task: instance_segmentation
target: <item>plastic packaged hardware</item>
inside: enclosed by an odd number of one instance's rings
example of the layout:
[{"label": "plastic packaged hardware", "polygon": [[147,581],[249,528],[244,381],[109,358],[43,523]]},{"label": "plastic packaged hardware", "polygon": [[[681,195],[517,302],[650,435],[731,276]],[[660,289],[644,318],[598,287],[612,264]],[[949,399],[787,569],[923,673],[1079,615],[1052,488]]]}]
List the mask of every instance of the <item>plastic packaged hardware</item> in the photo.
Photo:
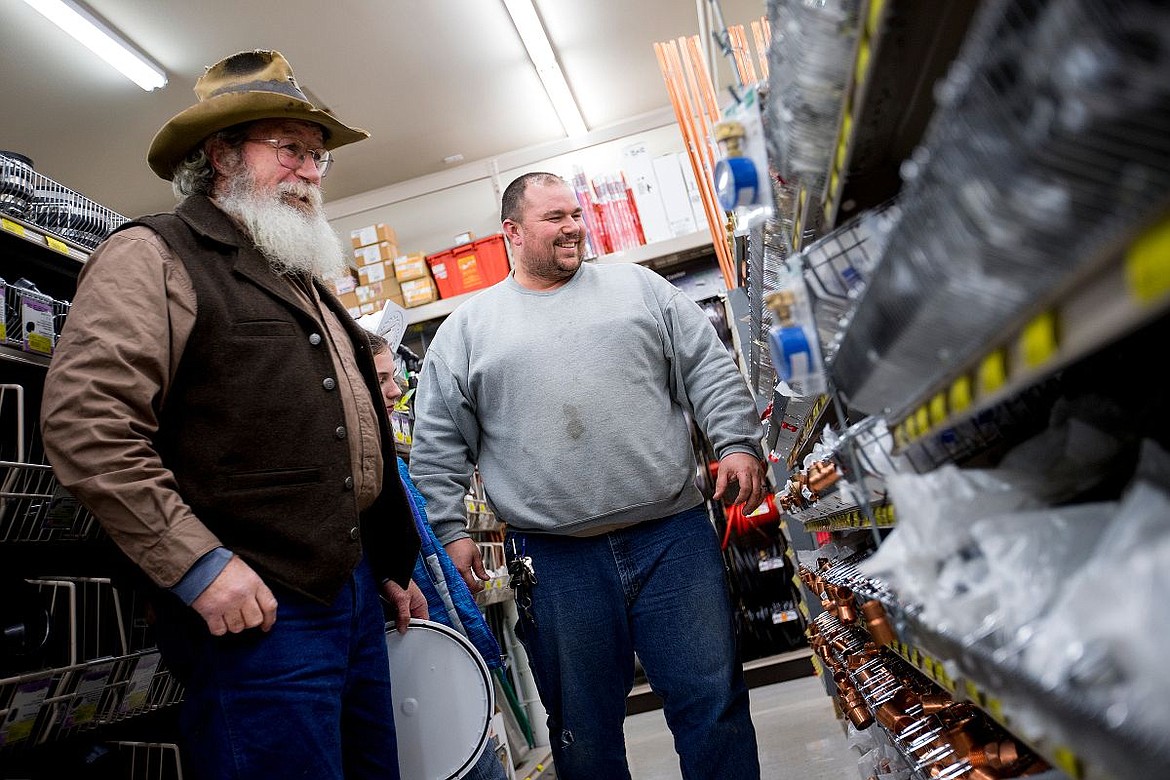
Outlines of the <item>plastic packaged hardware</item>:
[{"label": "plastic packaged hardware", "polygon": [[819,340],[804,279],[798,264],[789,259],[779,271],[775,288],[764,296],[765,303],[773,314],[773,323],[768,332],[768,343],[774,369],[778,377],[789,385],[796,396],[809,397],[825,393],[827,385],[824,374]]}]

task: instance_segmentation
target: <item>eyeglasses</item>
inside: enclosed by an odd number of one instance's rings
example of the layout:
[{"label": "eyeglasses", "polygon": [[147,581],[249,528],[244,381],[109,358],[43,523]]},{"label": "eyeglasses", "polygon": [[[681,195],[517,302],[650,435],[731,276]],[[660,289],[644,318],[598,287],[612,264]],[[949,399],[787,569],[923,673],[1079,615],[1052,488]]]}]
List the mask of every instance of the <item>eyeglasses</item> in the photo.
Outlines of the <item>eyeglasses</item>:
[{"label": "eyeglasses", "polygon": [[286,168],[293,170],[299,170],[307,158],[311,158],[316,166],[319,176],[324,178],[331,166],[333,159],[329,151],[325,149],[309,149],[300,141],[288,138],[274,139],[249,139],[245,142],[263,143],[270,146],[275,150],[279,164]]}]

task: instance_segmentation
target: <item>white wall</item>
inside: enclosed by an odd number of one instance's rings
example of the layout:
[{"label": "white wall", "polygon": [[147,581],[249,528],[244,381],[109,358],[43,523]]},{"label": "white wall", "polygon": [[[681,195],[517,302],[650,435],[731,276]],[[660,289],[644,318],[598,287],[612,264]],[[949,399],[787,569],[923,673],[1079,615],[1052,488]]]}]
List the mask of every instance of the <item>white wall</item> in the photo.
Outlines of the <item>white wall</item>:
[{"label": "white wall", "polygon": [[684,151],[682,137],[672,111],[665,111],[638,118],[610,129],[592,132],[583,138],[518,151],[492,159],[467,163],[444,173],[417,179],[326,204],[331,224],[345,240],[351,230],[381,222],[393,227],[398,236],[400,252],[437,252],[455,245],[455,236],[468,230],[481,237],[500,232],[499,210],[501,190],[517,176],[529,171],[546,170],[569,178],[575,165],[580,165],[590,177],[622,168],[622,152],[630,144],[643,141],[652,155]]}]

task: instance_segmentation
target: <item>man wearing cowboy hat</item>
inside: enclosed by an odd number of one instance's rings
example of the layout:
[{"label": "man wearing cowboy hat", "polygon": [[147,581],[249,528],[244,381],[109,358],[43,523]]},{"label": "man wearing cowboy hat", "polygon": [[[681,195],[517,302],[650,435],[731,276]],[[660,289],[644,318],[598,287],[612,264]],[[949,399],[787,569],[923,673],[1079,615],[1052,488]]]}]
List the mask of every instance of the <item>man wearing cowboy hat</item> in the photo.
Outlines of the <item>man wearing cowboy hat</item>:
[{"label": "man wearing cowboy hat", "polygon": [[398,778],[382,597],[401,631],[413,616],[426,617],[425,600],[409,578],[420,543],[400,481],[373,360],[364,331],[318,280],[346,263],[343,247],[323,216],[320,187],[335,148],[368,137],[316,107],[299,88],[288,63],[277,51],[251,51],[234,54],[209,68],[196,84],[197,103],[166,122],[150,146],[148,164],[182,198],[174,212],[145,216],[120,228],[91,255],[80,276],[78,290],[46,381],[41,417],[44,443],[58,480],[92,511],[114,542],[154,585],[157,640],[168,665],[186,685],[181,714],[184,759],[197,778]]}]

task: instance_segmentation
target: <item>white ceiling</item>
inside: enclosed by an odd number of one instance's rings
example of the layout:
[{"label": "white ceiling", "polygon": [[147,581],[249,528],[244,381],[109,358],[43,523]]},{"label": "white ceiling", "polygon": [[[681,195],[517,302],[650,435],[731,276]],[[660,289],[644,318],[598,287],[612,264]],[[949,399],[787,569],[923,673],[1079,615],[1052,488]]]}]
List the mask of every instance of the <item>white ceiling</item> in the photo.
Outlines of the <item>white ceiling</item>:
[{"label": "white ceiling", "polygon": [[[166,88],[148,94],[124,78],[19,0],[0,0],[0,148],[28,155],[40,173],[128,217],[173,207],[170,185],[151,174],[144,155],[160,125],[194,102],[193,83],[205,67],[236,50],[274,48],[288,58],[299,81],[343,121],[370,130],[371,139],[341,149],[324,189],[331,201],[445,170],[443,158],[460,153],[466,163],[562,139],[564,135],[501,0],[235,0],[88,0],[88,7],[163,66],[171,80]],[[654,51],[654,43],[700,33],[700,13],[709,11],[709,0],[536,0],[538,8],[588,127],[595,130],[671,107]],[[725,24],[746,26],[765,15],[764,0],[719,0]],[[716,82],[720,89],[733,82],[726,57],[715,53]]]}]

